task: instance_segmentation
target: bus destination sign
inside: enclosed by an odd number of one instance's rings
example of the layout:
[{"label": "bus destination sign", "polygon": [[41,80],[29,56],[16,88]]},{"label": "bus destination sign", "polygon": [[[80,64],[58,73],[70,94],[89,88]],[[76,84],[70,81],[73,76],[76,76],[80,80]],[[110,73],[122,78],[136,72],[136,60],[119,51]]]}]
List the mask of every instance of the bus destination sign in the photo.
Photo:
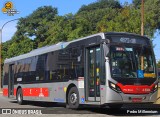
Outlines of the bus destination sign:
[{"label": "bus destination sign", "polygon": [[122,43],[131,43],[135,44],[136,43],[136,39],[134,38],[121,37],[120,40]]},{"label": "bus destination sign", "polygon": [[124,36],[110,36],[112,37],[107,37],[108,40],[109,38],[112,42],[119,43],[124,43],[137,44],[147,45],[147,41],[146,38],[140,37]]}]

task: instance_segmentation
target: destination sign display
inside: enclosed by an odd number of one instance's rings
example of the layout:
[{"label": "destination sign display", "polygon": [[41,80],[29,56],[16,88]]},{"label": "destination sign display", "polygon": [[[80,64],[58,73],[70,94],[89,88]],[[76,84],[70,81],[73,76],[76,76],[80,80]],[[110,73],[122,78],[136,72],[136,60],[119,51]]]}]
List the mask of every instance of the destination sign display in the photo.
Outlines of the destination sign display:
[{"label": "destination sign display", "polygon": [[120,42],[127,43],[134,43],[135,44],[136,43],[136,39],[134,38],[122,37],[118,40],[120,40]]},{"label": "destination sign display", "polygon": [[147,42],[148,44],[148,40],[146,38],[140,37],[135,37],[131,36],[133,37],[121,36],[108,36],[110,37],[106,36],[108,37],[106,38],[111,40],[111,42],[124,43],[137,44],[148,45]]}]

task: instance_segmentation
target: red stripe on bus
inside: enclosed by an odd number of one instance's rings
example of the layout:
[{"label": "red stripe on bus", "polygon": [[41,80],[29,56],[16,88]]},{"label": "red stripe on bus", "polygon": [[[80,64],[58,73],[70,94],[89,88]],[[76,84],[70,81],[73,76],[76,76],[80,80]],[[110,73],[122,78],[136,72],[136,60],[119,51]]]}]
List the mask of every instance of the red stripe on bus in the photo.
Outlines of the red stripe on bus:
[{"label": "red stripe on bus", "polygon": [[18,89],[14,88],[14,96],[16,96],[17,90]]},{"label": "red stripe on bus", "polygon": [[[23,96],[29,96],[42,97],[48,97],[49,95],[49,93],[48,88],[24,88],[22,89],[23,91]],[[8,88],[3,88],[3,96],[8,96]],[[14,96],[16,96],[17,90],[18,89],[14,88]]]},{"label": "red stripe on bus", "polygon": [[49,93],[48,88],[23,88],[23,96],[29,96],[42,97],[48,97],[49,95]]},{"label": "red stripe on bus", "polygon": [[[3,96],[8,96],[8,88],[3,88]],[[16,88],[14,88],[14,96],[16,96]]]},{"label": "red stripe on bus", "polygon": [[156,85],[154,84],[150,85],[152,86],[144,85],[122,85],[121,83],[117,83],[118,87],[119,86],[123,93],[128,94],[149,94],[154,86]]},{"label": "red stripe on bus", "polygon": [[8,96],[8,88],[3,88],[3,96]]}]

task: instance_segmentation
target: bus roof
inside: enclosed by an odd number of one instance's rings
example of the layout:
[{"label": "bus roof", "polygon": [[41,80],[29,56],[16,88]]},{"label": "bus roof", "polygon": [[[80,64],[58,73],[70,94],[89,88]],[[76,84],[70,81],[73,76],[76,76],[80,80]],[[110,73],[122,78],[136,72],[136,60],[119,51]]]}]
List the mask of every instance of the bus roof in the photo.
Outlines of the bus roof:
[{"label": "bus roof", "polygon": [[105,37],[104,33],[99,33],[85,37],[81,38],[68,42],[60,42],[56,44],[50,46],[46,46],[36,49],[35,49],[28,53],[24,54],[14,57],[7,59],[5,59],[4,63],[9,63],[19,60],[24,59],[26,58],[35,56],[43,54],[57,50],[58,50],[62,49],[66,47],[71,43],[79,41],[92,37],[97,36],[101,36],[102,39],[105,39]]}]

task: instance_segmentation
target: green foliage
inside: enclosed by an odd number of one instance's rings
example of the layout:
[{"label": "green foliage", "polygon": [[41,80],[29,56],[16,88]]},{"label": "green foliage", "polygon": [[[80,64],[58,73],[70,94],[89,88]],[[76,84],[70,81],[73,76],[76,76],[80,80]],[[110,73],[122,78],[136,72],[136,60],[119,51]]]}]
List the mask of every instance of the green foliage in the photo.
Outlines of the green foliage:
[{"label": "green foliage", "polygon": [[160,59],[157,63],[157,67],[160,68]]},{"label": "green foliage", "polygon": [[[28,38],[26,38],[22,40],[19,42],[15,42],[17,41],[12,42],[12,43],[9,41],[3,44],[2,53],[2,58],[10,58],[18,55],[26,53],[32,50],[33,48],[33,43],[34,45],[33,41]],[[3,61],[4,59],[1,60]]]},{"label": "green foliage", "polygon": [[[153,29],[160,29],[160,0],[146,0],[145,3],[145,15],[146,19],[147,19],[145,23],[147,23],[145,25]],[[154,32],[156,30],[150,30],[150,32]]]},{"label": "green foliage", "polygon": [[122,8],[120,4],[117,0],[98,0],[97,2],[93,3],[90,4],[86,6],[87,5],[83,5],[79,10],[78,13],[83,12],[85,11],[90,12],[94,10],[108,8],[119,8],[117,9]]},{"label": "green foliage", "polygon": [[[67,14],[63,16],[59,16],[58,14],[57,8],[52,8],[54,7],[48,6],[40,7],[28,16],[20,19],[17,25],[17,30],[12,39],[4,43],[2,49],[2,55],[3,59],[8,58],[22,54],[26,53],[32,50],[40,47],[57,43],[61,41],[69,41],[78,38],[93,34],[100,32],[111,32],[115,31],[120,32],[128,32],[140,34],[141,20],[140,0],[134,0],[132,4],[121,6],[118,0],[98,0],[97,2],[87,5],[83,5],[76,14]],[[145,35],[152,37],[156,29],[160,29],[160,0],[145,0],[145,16],[144,20],[145,30]]]},{"label": "green foliage", "polygon": [[112,31],[123,32],[128,32],[140,34],[140,19],[136,17],[140,17],[140,15],[139,11],[135,9],[130,7],[131,6],[125,6],[124,8],[118,11],[117,11],[110,9],[110,11],[109,12],[113,15],[108,14],[104,15],[103,19],[99,22],[98,21],[97,27],[97,31],[102,32],[108,32]]},{"label": "green foliage", "polygon": [[25,36],[26,37],[33,39],[35,43],[35,48],[40,47],[41,47],[42,44],[41,43],[45,41],[45,39],[49,36],[46,34],[49,28],[49,23],[47,22],[53,22],[55,17],[56,15],[57,17],[57,9],[55,8],[50,7],[52,6],[44,6],[39,8],[30,15],[29,16],[25,18],[21,18],[19,21],[17,26],[18,30],[16,34],[17,34],[16,36],[20,38],[20,39]]},{"label": "green foliage", "polygon": [[[133,3],[134,7],[139,9],[141,5],[141,1],[143,0],[133,0]],[[144,1],[145,1],[146,0],[144,0]]]},{"label": "green foliage", "polygon": [[32,40],[26,38],[26,39],[20,41],[22,42],[18,43],[14,42],[9,46],[8,52],[7,50],[7,53],[9,57],[13,57],[21,54],[26,53],[32,50],[33,48],[33,44]]}]

